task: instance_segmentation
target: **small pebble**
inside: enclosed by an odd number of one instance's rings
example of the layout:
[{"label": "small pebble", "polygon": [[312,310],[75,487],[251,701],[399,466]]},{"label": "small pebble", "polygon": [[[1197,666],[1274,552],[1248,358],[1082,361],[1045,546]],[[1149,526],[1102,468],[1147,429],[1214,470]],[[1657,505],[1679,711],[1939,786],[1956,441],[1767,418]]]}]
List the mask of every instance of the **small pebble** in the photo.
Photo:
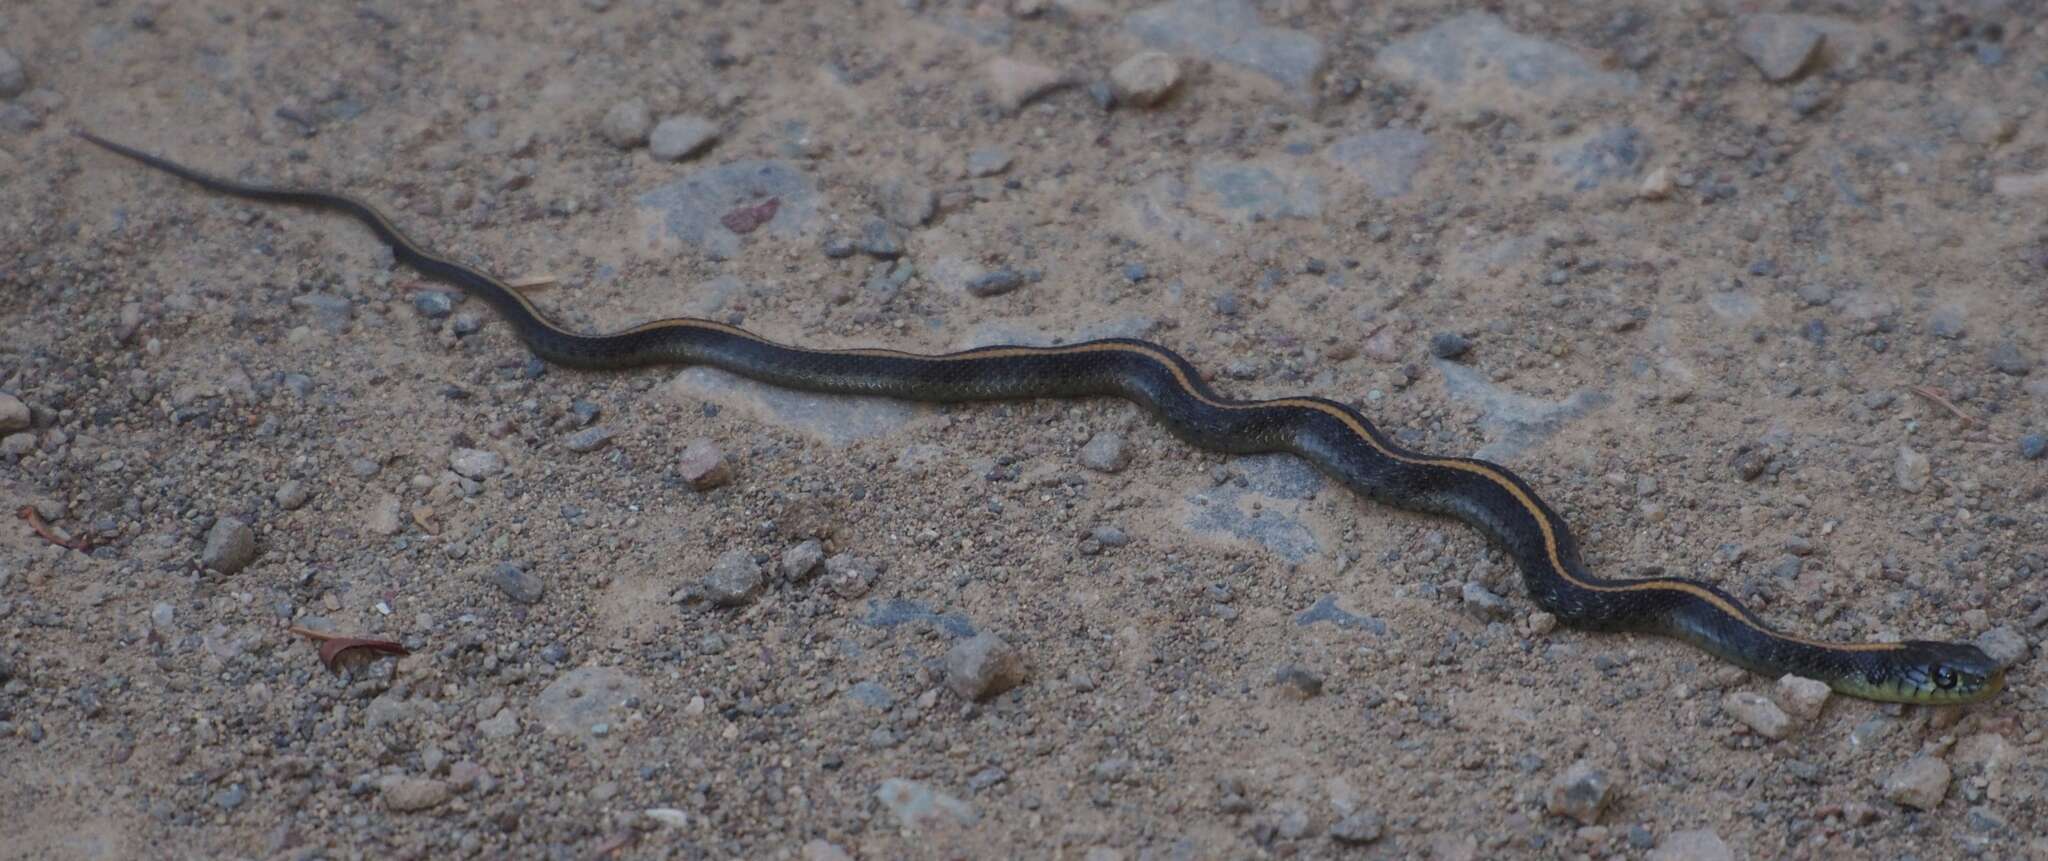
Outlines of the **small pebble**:
[{"label": "small pebble", "polygon": [[504,459],[494,451],[466,448],[457,448],[450,455],[450,468],[460,476],[474,480],[482,480],[497,474],[504,469]]},{"label": "small pebble", "polygon": [[1788,674],[1780,678],[1776,684],[1775,699],[1779,707],[1791,716],[1801,721],[1809,722],[1818,718],[1832,693],[1830,687],[1824,682]]},{"label": "small pebble", "polygon": [[458,336],[468,336],[480,331],[484,322],[483,314],[473,310],[465,310],[455,314],[449,324],[452,331]]},{"label": "small pebble", "polygon": [[1429,348],[1432,355],[1444,359],[1454,359],[1466,354],[1470,348],[1470,342],[1463,336],[1454,332],[1444,332],[1432,336],[1429,343]]},{"label": "small pebble", "polygon": [[905,235],[902,229],[880,218],[870,218],[863,225],[857,246],[861,252],[879,259],[893,259],[901,256],[905,250]]},{"label": "small pebble", "polygon": [[1007,269],[1000,269],[977,276],[966,283],[966,291],[973,296],[985,298],[1001,295],[1015,290],[1024,283],[1023,275],[1015,270]]},{"label": "small pebble", "polygon": [[1149,108],[1165,99],[1180,82],[1181,72],[1178,62],[1170,55],[1159,51],[1146,51],[1130,57],[1113,68],[1109,77],[1114,98],[1117,103]]},{"label": "small pebble", "polygon": [[1105,431],[1094,434],[1081,449],[1078,460],[1085,468],[1104,473],[1117,473],[1126,468],[1131,460],[1131,455],[1122,436],[1114,432]]},{"label": "small pebble", "polygon": [[1608,777],[1586,760],[1579,760],[1550,782],[1546,798],[1546,807],[1551,814],[1569,817],[1585,825],[1595,824],[1610,798],[1612,786]]},{"label": "small pebble", "polygon": [[732,474],[731,469],[720,447],[710,439],[698,438],[688,442],[678,459],[678,470],[680,477],[694,489],[701,492],[723,486],[731,480]]},{"label": "small pebble", "polygon": [[32,412],[26,404],[13,395],[0,391],[0,434],[26,430],[32,426]]},{"label": "small pebble", "polygon": [[208,532],[201,558],[203,566],[227,575],[239,572],[254,560],[257,551],[254,533],[250,527],[238,519],[230,517],[221,517]]},{"label": "small pebble", "polygon": [[995,103],[1006,112],[1013,112],[1034,99],[1060,86],[1064,81],[1063,76],[1054,69],[1005,57],[996,57],[983,67]]},{"label": "small pebble", "polygon": [[1723,697],[1721,704],[1723,710],[1759,734],[1774,740],[1783,739],[1790,733],[1792,725],[1791,718],[1769,699],[1750,691],[1731,691]]},{"label": "small pebble", "polygon": [[824,555],[822,543],[816,539],[808,539],[784,551],[780,564],[780,570],[783,577],[789,581],[803,582],[816,574],[824,562]]},{"label": "small pebble", "polygon": [[286,510],[297,510],[306,504],[309,500],[310,494],[300,480],[288,480],[279,486],[274,494],[274,501],[282,508]]},{"label": "small pebble", "polygon": [[620,149],[631,149],[647,142],[653,120],[645,103],[637,98],[614,105],[603,117],[600,127],[600,133],[604,139]]},{"label": "small pebble", "polygon": [[1646,857],[1647,861],[1734,861],[1735,855],[1726,842],[1711,830],[1674,831],[1666,836]]},{"label": "small pebble", "polygon": [[2034,358],[2013,342],[2005,341],[1993,346],[1989,358],[1992,367],[2002,373],[2014,376],[2024,376],[2030,373],[2036,364]]},{"label": "small pebble", "polygon": [[1668,168],[1660,167],[1651,171],[1644,179],[1638,190],[1638,196],[1643,199],[1652,201],[1663,200],[1670,196],[1673,185]]},{"label": "small pebble", "polygon": [[570,451],[580,453],[589,452],[603,447],[616,433],[607,426],[593,426],[576,432],[568,436],[563,442]]},{"label": "small pebble", "polygon": [[509,597],[518,603],[531,605],[540,601],[545,591],[545,583],[537,576],[525,570],[520,566],[513,563],[505,562],[493,566],[489,576],[491,583]]},{"label": "small pebble", "polygon": [[2030,647],[2026,637],[2010,625],[2004,625],[1985,631],[1972,642],[1999,666],[2011,666],[2027,658]]},{"label": "small pebble", "polygon": [[453,294],[445,291],[428,289],[415,292],[412,297],[412,304],[419,314],[430,319],[439,319],[447,317],[452,311],[455,303]]},{"label": "small pebble", "polygon": [[1323,692],[1324,681],[1321,676],[1296,664],[1286,664],[1276,669],[1273,679],[1274,684],[1285,694],[1294,699],[1305,700],[1318,696]]},{"label": "small pebble", "polygon": [[1776,83],[1792,80],[1806,69],[1823,41],[1824,33],[1818,26],[1797,16],[1773,14],[1746,15],[1740,22],[1736,36],[1736,47],[1754,63],[1767,80]]},{"label": "small pebble", "polygon": [[847,601],[865,596],[880,576],[879,572],[872,564],[861,558],[847,553],[840,553],[827,558],[825,562],[826,588],[835,595]]},{"label": "small pebble", "polygon": [[1883,795],[1894,803],[1921,810],[1930,810],[1938,806],[1945,796],[1953,775],[1950,766],[1942,759],[1927,754],[1914,757],[1885,776],[1881,782]]},{"label": "small pebble", "polygon": [[719,138],[719,129],[716,123],[707,118],[696,115],[683,115],[665,119],[653,128],[648,140],[649,155],[658,160],[672,162],[683,160],[699,153]]},{"label": "small pebble", "polygon": [[754,561],[750,552],[743,550],[732,550],[721,555],[703,581],[705,597],[714,605],[722,607],[737,607],[751,602],[761,593],[765,582],[759,567]]},{"label": "small pebble", "polygon": [[978,178],[997,175],[1007,170],[1013,161],[1008,150],[995,147],[973,149],[966,157],[966,171],[969,176]]},{"label": "small pebble", "polygon": [[2030,460],[2038,460],[2048,454],[2048,437],[2041,434],[2029,434],[2024,436],[2019,440],[2018,447],[2019,454],[2024,458]]},{"label": "small pebble", "polygon": [[1384,832],[1384,819],[1379,814],[1369,811],[1357,811],[1346,816],[1330,827],[1329,833],[1330,837],[1341,844],[1360,845],[1372,843],[1380,839]]},{"label": "small pebble", "polygon": [[1477,582],[1466,582],[1461,590],[1462,606],[1466,613],[1481,622],[1502,621],[1508,619],[1512,613],[1512,609],[1502,597],[1493,593]]},{"label": "small pebble", "polygon": [[1900,489],[1910,492],[1917,492],[1925,488],[1931,477],[1931,465],[1927,456],[1908,446],[1900,446],[1894,466],[1894,475],[1896,484]]},{"label": "small pebble", "polygon": [[407,776],[390,776],[379,781],[378,786],[380,795],[386,807],[395,812],[415,812],[430,809],[446,802],[452,795],[452,789],[445,783],[435,779]]},{"label": "small pebble", "polygon": [[1010,689],[1022,682],[1025,674],[1024,663],[1020,654],[1001,637],[984,632],[955,644],[945,655],[944,664],[947,687],[964,700],[983,701]]}]

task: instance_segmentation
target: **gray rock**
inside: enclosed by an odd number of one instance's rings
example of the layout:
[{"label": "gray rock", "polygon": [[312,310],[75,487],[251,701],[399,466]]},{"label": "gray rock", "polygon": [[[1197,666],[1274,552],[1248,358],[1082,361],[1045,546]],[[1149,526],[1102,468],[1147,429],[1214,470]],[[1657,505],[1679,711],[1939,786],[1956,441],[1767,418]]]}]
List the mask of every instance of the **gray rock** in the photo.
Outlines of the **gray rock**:
[{"label": "gray rock", "polygon": [[213,803],[222,809],[231,811],[240,807],[248,799],[248,792],[242,784],[236,783],[213,794]]},{"label": "gray rock", "polygon": [[718,125],[710,119],[696,115],[683,115],[665,119],[654,127],[648,139],[649,155],[658,160],[674,162],[696,155],[718,139],[720,133]]},{"label": "gray rock", "polygon": [[292,479],[281,484],[274,493],[274,501],[282,508],[286,510],[296,510],[302,507],[309,501],[310,493],[301,481]]},{"label": "gray rock", "polygon": [[412,303],[417,313],[430,319],[439,319],[447,317],[452,311],[456,299],[455,295],[443,290],[426,289],[415,292],[412,297]]},{"label": "gray rock", "polygon": [[1322,199],[1318,180],[1294,171],[1252,162],[1212,160],[1199,161],[1193,168],[1192,182],[1203,194],[1193,201],[1205,206],[1217,214],[1242,224],[1285,218],[1317,218],[1322,213]]},{"label": "gray rock", "polygon": [[631,703],[637,703],[649,696],[645,683],[617,668],[591,666],[562,672],[535,697],[530,707],[531,715],[550,733],[564,735],[592,735],[592,730],[601,725],[608,727],[623,719]]},{"label": "gray rock", "polygon": [[2036,360],[2014,342],[2002,341],[1992,348],[1989,358],[1993,368],[2005,374],[2016,376],[2026,376],[2035,366]]},{"label": "gray rock", "polygon": [[1899,447],[1894,466],[1895,482],[1900,489],[1910,492],[1917,492],[1925,488],[1931,477],[1931,463],[1927,456],[1910,447],[1903,445]]},{"label": "gray rock", "polygon": [[1756,693],[1747,691],[1731,691],[1723,697],[1720,708],[1762,736],[1775,740],[1783,739],[1791,732],[1792,719],[1772,701]]},{"label": "gray rock", "polygon": [[1120,104],[1142,107],[1150,107],[1164,100],[1180,82],[1181,71],[1178,62],[1169,54],[1159,51],[1145,51],[1130,57],[1113,68],[1109,77],[1115,101]]},{"label": "gray rock", "polygon": [[1313,100],[1315,81],[1324,64],[1324,50],[1318,39],[1307,33],[1263,24],[1254,5],[1246,0],[1172,0],[1135,11],[1124,19],[1124,30],[1148,47],[1173,54],[1189,54],[1255,71],[1280,84],[1294,99]]},{"label": "gray rock", "polygon": [[880,576],[879,570],[869,561],[848,553],[839,553],[825,559],[825,587],[833,594],[843,599],[855,599],[866,595]]},{"label": "gray rock", "polygon": [[1332,839],[1340,843],[1352,845],[1363,845],[1378,841],[1384,835],[1384,818],[1375,812],[1360,810],[1352,813],[1341,819],[1330,828],[1329,835]]},{"label": "gray rock", "polygon": [[974,701],[986,700],[1014,687],[1025,679],[1025,666],[1021,654],[1001,638],[989,633],[982,633],[958,642],[947,653],[944,660],[947,687],[963,699]]},{"label": "gray rock", "polygon": [[1928,319],[1928,332],[1936,337],[1952,340],[1961,339],[1967,332],[1967,324],[1960,310],[1950,305],[1933,310]]},{"label": "gray rock", "polygon": [[1806,16],[1771,14],[1746,15],[1739,24],[1736,36],[1736,47],[1754,63],[1767,80],[1776,83],[1789,81],[1800,75],[1817,54],[1826,33]]},{"label": "gray rock", "polygon": [[3,49],[0,49],[0,99],[12,99],[27,91],[28,79],[23,65],[15,56]]},{"label": "gray rock", "polygon": [[994,103],[1006,113],[1012,113],[1039,97],[1062,87],[1068,83],[1064,75],[1052,68],[1007,57],[996,57],[984,65],[983,69]]},{"label": "gray rock", "polygon": [[1646,136],[1635,128],[1623,126],[1606,129],[1552,147],[1549,163],[1552,176],[1575,192],[1584,192],[1611,181],[1632,181],[1652,155],[1652,148]]},{"label": "gray rock", "polygon": [[845,446],[855,442],[894,433],[930,407],[884,398],[817,394],[775,387],[698,365],[681,371],[670,384],[671,397],[694,408],[704,400],[752,413],[765,423],[790,428],[832,446]]},{"label": "gray rock", "polygon": [[1328,623],[1340,628],[1363,630],[1383,636],[1387,633],[1387,627],[1381,620],[1353,613],[1343,608],[1336,595],[1325,595],[1308,608],[1295,615],[1295,623],[1300,626],[1308,626],[1320,623]]},{"label": "gray rock", "polygon": [[1529,447],[1554,434],[1567,422],[1584,416],[1608,404],[1612,399],[1604,393],[1580,390],[1561,402],[1540,401],[1499,388],[1478,371],[1464,365],[1439,360],[1435,366],[1443,374],[1446,390],[1453,399],[1476,404],[1482,410],[1481,427],[1491,441],[1473,454],[1478,458],[1505,463]]},{"label": "gray rock", "polygon": [[815,183],[792,163],[776,160],[743,160],[721,165],[698,168],[680,178],[653,189],[635,200],[650,228],[649,238],[656,246],[674,244],[696,249],[712,260],[728,259],[738,254],[744,237],[728,224],[737,210],[775,201],[772,216],[747,230],[747,236],[789,239],[809,237],[823,227]]},{"label": "gray rock", "polygon": [[1512,609],[1502,597],[1493,593],[1478,582],[1466,582],[1461,590],[1462,606],[1467,614],[1482,622],[1504,621],[1512,615]]},{"label": "gray rock", "polygon": [[1637,87],[1633,74],[1607,71],[1569,48],[1511,31],[1496,15],[1471,11],[1388,45],[1376,55],[1375,64],[1393,79],[1418,85],[1455,109],[1491,109],[1520,116],[1536,115],[1548,107],[1567,100],[1594,99],[1625,93]]},{"label": "gray rock", "polygon": [[600,124],[600,134],[604,139],[620,149],[630,149],[647,142],[653,119],[645,103],[638,99],[632,99],[615,105],[607,111]]},{"label": "gray rock", "polygon": [[1082,448],[1079,454],[1079,461],[1085,468],[1104,473],[1119,473],[1128,466],[1131,456],[1123,436],[1114,432],[1105,431],[1094,434]]},{"label": "gray rock", "polygon": [[815,575],[822,566],[825,556],[821,542],[816,539],[808,539],[784,551],[780,564],[780,572],[785,579],[795,582],[803,582]]},{"label": "gray rock", "polygon": [[934,612],[922,603],[907,599],[892,599],[885,601],[869,600],[869,613],[861,620],[862,624],[876,628],[887,629],[910,623],[926,624],[944,632],[950,636],[962,638],[975,636],[977,632],[973,625],[965,617],[955,614]]},{"label": "gray rock", "polygon": [[1420,131],[1409,129],[1384,129],[1338,139],[1325,150],[1325,159],[1366,183],[1368,189],[1375,198],[1389,199],[1408,194],[1413,188],[1413,179],[1423,168],[1433,147],[1429,138]]},{"label": "gray rock", "polygon": [[2036,434],[2028,434],[2020,438],[2018,445],[2018,452],[2024,458],[2030,460],[2038,460],[2048,454],[2048,435]]},{"label": "gray rock", "polygon": [[507,562],[494,565],[489,574],[490,582],[510,598],[519,603],[531,605],[540,601],[545,592],[545,583],[538,577],[516,564]]},{"label": "gray rock", "polygon": [[974,277],[966,282],[965,291],[973,296],[985,298],[1006,294],[1019,288],[1025,281],[1024,275],[1014,270],[1005,268],[984,273]]},{"label": "gray rock", "polygon": [[862,681],[851,686],[848,692],[849,698],[880,711],[886,711],[894,706],[896,698],[888,689],[872,681]]},{"label": "gray rock", "polygon": [[1882,792],[1887,799],[1903,806],[1921,810],[1930,810],[1938,806],[1945,796],[1953,775],[1950,766],[1941,758],[1928,755],[1916,756],[1886,775],[1881,782]]},{"label": "gray rock", "polygon": [[239,519],[223,516],[209,529],[201,556],[203,566],[227,575],[242,571],[256,557],[257,549],[253,530]]},{"label": "gray rock", "polygon": [[504,467],[503,458],[495,452],[487,450],[464,448],[458,448],[451,452],[449,461],[451,470],[463,477],[480,481],[500,473]]},{"label": "gray rock", "polygon": [[1305,700],[1321,695],[1324,689],[1324,681],[1321,676],[1306,668],[1293,664],[1286,664],[1276,669],[1273,678],[1273,683],[1284,693],[1292,698]]},{"label": "gray rock", "polygon": [[870,218],[863,225],[856,246],[861,252],[875,258],[889,260],[902,256],[905,250],[906,234],[900,227],[880,218]]},{"label": "gray rock", "polygon": [[1008,150],[998,147],[984,147],[971,150],[966,157],[965,164],[967,174],[971,177],[987,177],[996,175],[1008,170],[1012,162],[1012,156]]},{"label": "gray rock", "polygon": [[1646,861],[1735,861],[1735,855],[1726,842],[1713,831],[1705,829],[1673,832],[1667,835],[1646,855]]},{"label": "gray rock", "polygon": [[387,809],[396,812],[416,812],[431,809],[448,801],[453,795],[452,789],[443,781],[427,778],[408,776],[388,776],[378,781],[379,793]]},{"label": "gray rock", "polygon": [[616,434],[610,427],[601,425],[582,429],[568,436],[564,441],[564,446],[573,452],[582,453],[596,450],[604,446]]},{"label": "gray rock", "polygon": [[979,817],[973,806],[952,796],[938,792],[920,782],[897,778],[882,780],[875,792],[875,799],[894,816],[900,827],[914,831],[949,822],[961,825],[974,825]]},{"label": "gray rock", "polygon": [[751,602],[761,593],[766,581],[750,552],[743,550],[734,550],[721,554],[703,581],[705,597],[713,604],[721,607],[737,607]]},{"label": "gray rock", "polygon": [[1443,332],[1432,336],[1429,343],[1430,353],[1437,358],[1446,359],[1455,359],[1464,355],[1470,350],[1471,343],[1461,334],[1454,332]]},{"label": "gray rock", "polygon": [[1546,807],[1551,814],[1569,817],[1585,825],[1595,825],[1610,798],[1612,789],[1610,779],[1588,761],[1580,760],[1550,782],[1546,796]]},{"label": "gray rock", "polygon": [[11,394],[0,392],[0,434],[30,429],[32,422],[32,412],[26,404]]},{"label": "gray rock", "polygon": [[499,740],[513,737],[518,734],[520,726],[518,718],[510,707],[501,708],[491,717],[478,722],[476,727],[479,734],[488,739]]},{"label": "gray rock", "polygon": [[1978,636],[1973,643],[1999,666],[2011,666],[2023,660],[2028,656],[2030,648],[2028,641],[2019,631],[2008,624],[1988,630]]}]

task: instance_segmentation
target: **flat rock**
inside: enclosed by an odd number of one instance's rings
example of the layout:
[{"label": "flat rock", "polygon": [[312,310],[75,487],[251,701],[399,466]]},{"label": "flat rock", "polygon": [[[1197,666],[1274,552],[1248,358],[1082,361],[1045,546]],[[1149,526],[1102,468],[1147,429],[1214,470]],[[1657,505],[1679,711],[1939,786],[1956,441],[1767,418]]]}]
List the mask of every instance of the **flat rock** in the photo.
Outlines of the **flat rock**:
[{"label": "flat rock", "polygon": [[522,566],[507,562],[494,565],[489,574],[489,581],[508,597],[519,603],[531,605],[540,601],[545,592],[545,583],[537,576],[525,570]]},{"label": "flat rock", "polygon": [[835,447],[896,432],[930,407],[886,398],[820,394],[770,386],[707,367],[696,366],[678,373],[667,386],[669,396],[686,403],[711,402],[748,412],[766,424],[785,427]]},{"label": "flat rock", "polygon": [[493,451],[468,448],[458,448],[452,451],[448,462],[452,471],[466,478],[481,481],[502,472],[505,466],[503,457]]},{"label": "flat rock", "polygon": [[1302,101],[1313,100],[1315,83],[1325,59],[1322,43],[1306,32],[1264,25],[1254,5],[1246,0],[1173,0],[1132,12],[1124,21],[1125,31],[1152,49],[1179,54],[1188,54],[1254,71],[1278,83],[1290,96]]},{"label": "flat rock", "polygon": [[1343,606],[1340,598],[1335,595],[1325,595],[1309,607],[1296,614],[1294,618],[1295,624],[1304,627],[1319,624],[1329,624],[1342,629],[1364,630],[1383,637],[1388,631],[1386,624],[1381,620],[1353,612]]},{"label": "flat rock", "polygon": [[1584,192],[1611,182],[1626,182],[1632,185],[1652,155],[1652,148],[1646,135],[1632,127],[1622,126],[1595,131],[1551,146],[1547,165],[1552,182],[1576,192]]},{"label": "flat rock", "polygon": [[1566,424],[1608,404],[1612,398],[1602,393],[1582,389],[1561,402],[1546,402],[1497,387],[1479,371],[1461,364],[1438,360],[1434,364],[1444,375],[1446,391],[1455,399],[1474,404],[1482,409],[1481,428],[1491,440],[1474,453],[1474,457],[1504,463],[1554,434]]},{"label": "flat rock", "polygon": [[1792,720],[1785,712],[1769,699],[1750,691],[1731,691],[1724,696],[1720,706],[1723,710],[1759,734],[1774,740],[1783,739],[1791,732]]},{"label": "flat rock", "polygon": [[683,115],[665,119],[654,127],[648,138],[649,155],[661,161],[679,161],[696,155],[718,139],[720,131],[717,123],[707,118],[696,115]]},{"label": "flat rock", "polygon": [[1826,34],[1808,15],[1756,14],[1746,16],[1741,20],[1736,33],[1736,46],[1759,70],[1768,81],[1785,82],[1798,77],[1818,53]]},{"label": "flat rock", "polygon": [[1125,60],[1111,70],[1110,79],[1117,103],[1139,107],[1150,107],[1165,99],[1180,82],[1181,72],[1178,62],[1169,54],[1159,51],[1143,51]]},{"label": "flat rock", "polygon": [[652,252],[692,249],[715,261],[739,255],[744,237],[732,228],[741,223],[733,217],[742,210],[757,214],[771,199],[775,203],[764,221],[750,215],[746,236],[794,239],[811,236],[823,228],[815,182],[792,163],[778,160],[745,160],[697,169],[636,198],[644,238]]},{"label": "flat rock", "polygon": [[1647,861],[1735,861],[1734,853],[1722,838],[1712,830],[1689,830],[1669,833],[1646,856]]},{"label": "flat rock", "polygon": [[1193,205],[1235,223],[1248,224],[1283,218],[1318,218],[1323,205],[1319,179],[1285,166],[1246,161],[1210,160],[1199,161],[1192,169],[1191,181],[1195,191],[1188,199]]},{"label": "flat rock", "polygon": [[898,598],[885,600],[869,600],[868,613],[860,622],[870,627],[887,629],[910,623],[926,623],[956,638],[971,638],[977,634],[975,626],[964,616],[933,611],[926,605],[915,600]]},{"label": "flat rock", "polygon": [[945,824],[972,825],[980,818],[973,806],[952,796],[937,791],[921,782],[897,778],[891,778],[882,781],[875,791],[876,800],[895,817],[901,828],[914,831]]},{"label": "flat rock", "polygon": [[1379,69],[1393,78],[1419,86],[1454,108],[1489,109],[1520,116],[1534,116],[1560,102],[1609,96],[1631,91],[1638,85],[1632,73],[1603,71],[1598,64],[1568,47],[1511,31],[1498,16],[1482,12],[1469,12],[1392,43],[1378,53],[1375,62]]},{"label": "flat rock", "polygon": [[1427,135],[1412,129],[1384,129],[1341,138],[1324,150],[1325,159],[1365,183],[1373,198],[1390,199],[1408,194],[1413,188],[1414,178],[1423,168],[1433,147]]},{"label": "flat rock", "polygon": [[1203,488],[1185,497],[1186,513],[1181,522],[1186,529],[1222,540],[1252,542],[1290,561],[1301,561],[1319,552],[1322,543],[1301,518],[1309,502],[1328,480],[1299,457],[1286,454],[1272,454],[1234,458],[1230,469],[1238,478]]},{"label": "flat rock", "polygon": [[416,812],[430,809],[446,802],[454,794],[446,782],[429,778],[409,776],[390,776],[378,781],[379,794],[387,808],[395,812]]},{"label": "flat rock", "polygon": [[549,733],[595,738],[591,731],[594,726],[615,724],[626,716],[629,700],[641,700],[647,696],[646,684],[618,668],[593,666],[574,669],[557,676],[535,698],[530,707],[531,714]]},{"label": "flat rock", "polygon": [[1930,810],[1941,804],[1953,776],[1950,766],[1938,756],[1917,755],[1886,775],[1881,782],[1882,792],[1887,799],[1900,805],[1920,810]]}]

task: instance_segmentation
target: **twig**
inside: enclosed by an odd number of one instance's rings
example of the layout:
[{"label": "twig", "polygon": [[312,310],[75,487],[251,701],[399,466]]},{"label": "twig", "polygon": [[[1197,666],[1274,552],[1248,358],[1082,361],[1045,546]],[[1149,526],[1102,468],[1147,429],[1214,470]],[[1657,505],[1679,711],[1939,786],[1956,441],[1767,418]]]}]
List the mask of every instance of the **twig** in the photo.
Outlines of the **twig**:
[{"label": "twig", "polygon": [[89,553],[92,546],[89,540],[82,537],[67,539],[59,536],[51,526],[47,524],[33,505],[24,505],[17,511],[17,515],[26,522],[36,534],[53,544],[82,553]]},{"label": "twig", "polygon": [[1962,422],[1965,427],[1976,424],[1976,420],[1964,412],[1948,399],[1938,390],[1928,386],[1916,385],[1907,387],[1908,391],[1944,408]]}]

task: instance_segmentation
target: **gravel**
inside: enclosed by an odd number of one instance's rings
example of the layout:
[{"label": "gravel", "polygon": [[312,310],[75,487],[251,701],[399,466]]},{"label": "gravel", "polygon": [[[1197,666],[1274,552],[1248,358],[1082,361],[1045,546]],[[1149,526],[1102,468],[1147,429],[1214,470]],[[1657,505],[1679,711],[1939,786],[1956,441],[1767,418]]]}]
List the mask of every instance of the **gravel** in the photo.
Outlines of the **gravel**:
[{"label": "gravel", "polygon": [[539,603],[545,592],[545,583],[537,576],[525,570],[522,566],[507,562],[494,565],[489,574],[490,582],[508,597],[519,603],[529,605]]}]

